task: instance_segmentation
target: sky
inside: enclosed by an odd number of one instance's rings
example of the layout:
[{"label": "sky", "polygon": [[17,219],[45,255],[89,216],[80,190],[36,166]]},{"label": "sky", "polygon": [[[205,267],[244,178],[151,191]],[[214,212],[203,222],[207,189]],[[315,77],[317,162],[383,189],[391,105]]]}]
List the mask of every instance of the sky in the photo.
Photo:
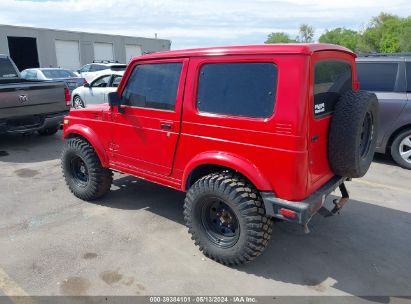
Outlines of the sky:
[{"label": "sky", "polygon": [[372,17],[383,11],[404,17],[411,16],[411,0],[337,0],[247,0],[119,0],[0,0],[0,24],[18,25],[111,34],[116,34],[143,37],[154,37],[155,33],[161,38],[170,39],[172,43],[171,48],[176,49],[222,45],[239,45],[264,43],[269,33],[279,31],[288,33],[293,37],[297,36],[299,24],[306,23],[314,27],[316,40],[327,29],[342,27],[358,30],[364,29]]}]

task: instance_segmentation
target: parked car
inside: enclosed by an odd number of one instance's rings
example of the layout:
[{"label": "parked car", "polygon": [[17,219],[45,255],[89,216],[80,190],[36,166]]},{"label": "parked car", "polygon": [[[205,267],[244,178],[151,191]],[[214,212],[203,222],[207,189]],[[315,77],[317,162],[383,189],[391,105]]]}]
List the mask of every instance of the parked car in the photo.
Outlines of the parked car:
[{"label": "parked car", "polygon": [[[134,175],[149,181],[187,192],[184,207],[184,218],[193,239],[203,253],[216,261],[229,265],[245,263],[260,255],[267,245],[272,232],[270,218],[276,218],[303,225],[307,232],[307,223],[318,210],[326,216],[335,214],[349,200],[344,181],[363,176],[367,171],[373,158],[376,142],[375,131],[378,127],[378,101],[375,94],[357,90],[355,54],[346,48],[327,44],[281,44],[273,45],[228,47],[164,52],[136,57],[130,63],[116,92],[108,93],[108,103],[73,111],[64,119],[64,144],[61,162],[66,183],[73,194],[84,201],[98,199],[108,192],[112,183],[112,170]],[[343,196],[335,201],[331,212],[324,207],[325,197],[339,187]]]},{"label": "parked car", "polygon": [[100,63],[93,63],[84,65],[84,66],[77,71],[79,75],[80,76],[86,79],[87,82],[90,82],[98,76],[108,74],[115,72],[120,72],[125,70],[127,65],[114,62],[102,62]]},{"label": "parked car", "polygon": [[92,104],[96,104],[108,102],[107,95],[108,93],[116,91],[124,72],[117,72],[113,73],[104,75],[96,77],[90,84],[87,83],[80,87],[76,89],[72,92],[72,107],[77,109],[84,108],[88,105]]},{"label": "parked car", "polygon": [[0,133],[12,132],[27,133],[37,131],[42,135],[51,135],[57,132],[63,120],[64,115],[68,113],[70,104],[70,94],[68,89],[63,82],[47,81],[40,81],[28,80],[21,78],[19,71],[13,61],[7,55],[0,55]]},{"label": "parked car", "polygon": [[28,80],[60,80],[65,82],[70,91],[71,91],[78,87],[83,85],[87,81],[82,77],[78,76],[69,70],[58,68],[33,68],[29,69],[21,71],[21,77]]},{"label": "parked car", "polygon": [[362,57],[357,59],[357,71],[361,89],[372,91],[377,95],[380,105],[380,119],[381,123],[378,131],[377,152],[382,153],[390,154],[396,163],[407,169],[411,169],[411,54],[405,55],[404,54],[390,55],[381,54]]}]

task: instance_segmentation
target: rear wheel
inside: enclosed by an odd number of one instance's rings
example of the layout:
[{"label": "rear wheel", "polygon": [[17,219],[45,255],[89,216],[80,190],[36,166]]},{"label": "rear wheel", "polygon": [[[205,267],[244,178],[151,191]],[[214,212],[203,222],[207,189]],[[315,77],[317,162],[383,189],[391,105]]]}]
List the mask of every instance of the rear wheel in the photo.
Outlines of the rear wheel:
[{"label": "rear wheel", "polygon": [[109,169],[103,168],[97,155],[91,145],[85,140],[81,138],[70,138],[65,141],[61,158],[61,163],[64,177],[71,192],[77,197],[84,200],[93,200],[101,197],[109,191],[112,183],[112,173]]},{"label": "rear wheel", "polygon": [[402,132],[395,137],[392,143],[391,148],[391,154],[395,162],[401,166],[402,167],[407,169],[411,169],[411,129]]},{"label": "rear wheel", "polygon": [[196,182],[187,193],[184,206],[184,218],[195,243],[206,256],[223,264],[230,265],[235,265],[249,262],[261,254],[266,247],[271,236],[271,220],[265,216],[265,210],[259,193],[249,182],[239,175],[227,172],[207,175]]}]

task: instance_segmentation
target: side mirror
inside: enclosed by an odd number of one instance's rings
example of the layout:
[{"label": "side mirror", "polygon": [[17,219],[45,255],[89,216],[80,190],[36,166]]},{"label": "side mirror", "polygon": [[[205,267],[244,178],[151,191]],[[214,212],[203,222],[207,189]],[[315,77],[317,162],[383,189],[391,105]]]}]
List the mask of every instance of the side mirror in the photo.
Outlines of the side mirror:
[{"label": "side mirror", "polygon": [[85,83],[84,86],[85,87],[90,87],[90,84],[89,83]]},{"label": "side mirror", "polygon": [[118,95],[117,91],[113,92],[108,93],[108,102],[111,107],[117,107],[117,111],[120,113],[124,114],[125,112],[125,108],[122,107],[122,100]]}]

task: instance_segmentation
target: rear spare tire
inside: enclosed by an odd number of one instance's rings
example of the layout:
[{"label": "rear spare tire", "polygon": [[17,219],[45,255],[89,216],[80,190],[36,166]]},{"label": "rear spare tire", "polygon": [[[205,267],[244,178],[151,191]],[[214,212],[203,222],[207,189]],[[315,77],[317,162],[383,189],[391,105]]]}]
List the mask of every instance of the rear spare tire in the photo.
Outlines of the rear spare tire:
[{"label": "rear spare tire", "polygon": [[369,168],[373,158],[376,146],[378,123],[378,99],[374,93],[363,91],[359,91],[355,92],[350,90],[343,94],[335,106],[335,110],[329,128],[328,157],[331,168],[336,175],[353,178],[361,177],[365,175]]}]

